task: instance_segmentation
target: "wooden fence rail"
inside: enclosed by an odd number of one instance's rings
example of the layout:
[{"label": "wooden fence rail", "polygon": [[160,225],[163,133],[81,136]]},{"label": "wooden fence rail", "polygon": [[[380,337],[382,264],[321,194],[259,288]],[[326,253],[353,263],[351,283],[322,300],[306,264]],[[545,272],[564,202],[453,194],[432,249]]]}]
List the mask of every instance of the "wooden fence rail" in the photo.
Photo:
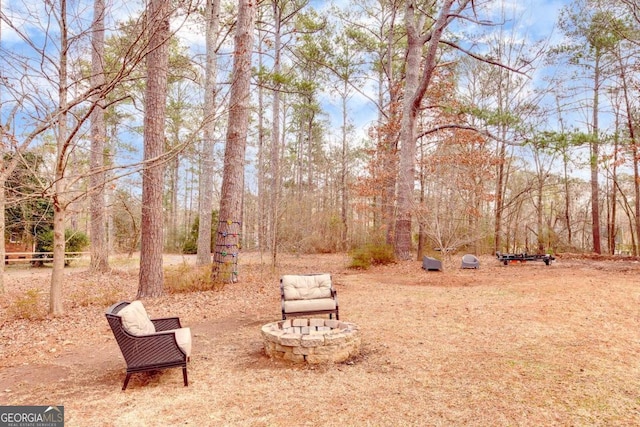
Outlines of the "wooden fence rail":
[{"label": "wooden fence rail", "polygon": [[[10,252],[5,254],[5,264],[13,263],[30,262],[36,263],[53,262],[54,259],[53,252]],[[65,252],[65,262],[78,259],[79,257],[90,254],[90,252]]]}]

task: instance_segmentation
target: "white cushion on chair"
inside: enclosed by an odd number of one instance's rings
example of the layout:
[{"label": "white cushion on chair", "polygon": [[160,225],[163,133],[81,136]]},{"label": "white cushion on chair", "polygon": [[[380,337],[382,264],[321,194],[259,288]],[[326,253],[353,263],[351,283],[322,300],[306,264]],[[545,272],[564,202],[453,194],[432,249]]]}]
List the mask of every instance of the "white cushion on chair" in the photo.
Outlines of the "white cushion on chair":
[{"label": "white cushion on chair", "polygon": [[315,311],[334,310],[336,309],[336,301],[332,298],[321,298],[323,299],[300,300],[284,301],[284,309],[285,313],[311,312]]},{"label": "white cushion on chair", "polygon": [[331,298],[331,278],[330,274],[320,274],[318,275],[286,275],[282,276],[282,282],[284,294],[285,301],[298,300],[303,300],[323,298]]},{"label": "white cushion on chair", "polygon": [[149,335],[157,332],[144,307],[140,301],[137,300],[132,302],[117,313],[121,317],[123,326],[126,331],[136,336]]},{"label": "white cushion on chair", "polygon": [[190,327],[186,327],[182,328],[173,330],[175,334],[177,343],[180,348],[184,351],[187,357],[191,357],[190,356],[192,345]]}]

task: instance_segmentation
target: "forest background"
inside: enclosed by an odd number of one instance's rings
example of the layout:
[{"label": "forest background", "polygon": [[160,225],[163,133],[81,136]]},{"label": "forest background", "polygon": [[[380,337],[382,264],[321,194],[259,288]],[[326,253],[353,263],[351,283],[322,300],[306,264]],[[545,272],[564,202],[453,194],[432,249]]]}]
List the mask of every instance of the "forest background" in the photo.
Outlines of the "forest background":
[{"label": "forest background", "polygon": [[62,314],[60,293],[66,237],[84,232],[90,240],[92,270],[108,270],[108,253],[141,251],[139,297],[162,294],[161,253],[198,253],[198,265],[228,268],[226,280],[239,280],[234,266],[243,249],[266,252],[275,266],[278,253],[324,253],[362,250],[389,251],[401,260],[457,250],[480,254],[499,252],[585,252],[640,255],[640,187],[638,143],[638,73],[640,10],[635,0],[577,1],[560,5],[494,1],[420,1],[378,0],[332,3],[303,0],[134,2],[61,1],[3,3],[0,13],[2,163],[0,169],[0,206],[6,212],[0,226],[6,241],[34,239],[52,230],[54,259],[50,312]]}]

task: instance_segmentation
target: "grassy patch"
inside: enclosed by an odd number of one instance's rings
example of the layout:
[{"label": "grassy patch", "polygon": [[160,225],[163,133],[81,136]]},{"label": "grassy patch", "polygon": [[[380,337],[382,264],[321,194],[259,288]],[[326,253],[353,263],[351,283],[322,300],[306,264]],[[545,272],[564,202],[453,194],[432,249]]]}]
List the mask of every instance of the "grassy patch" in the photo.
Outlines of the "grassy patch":
[{"label": "grassy patch", "polygon": [[373,265],[385,265],[395,263],[395,254],[391,245],[381,244],[368,244],[352,251],[350,255],[352,259],[349,268],[356,269],[367,269]]},{"label": "grassy patch", "polygon": [[8,313],[10,317],[17,319],[39,320],[45,318],[47,314],[47,308],[41,296],[41,290],[34,288],[26,290],[23,296],[18,297],[8,308]]},{"label": "grassy patch", "polygon": [[179,265],[166,268],[164,274],[164,283],[166,291],[171,294],[213,290],[220,290],[224,285],[220,283],[213,282],[211,275],[211,266],[206,266],[198,267],[184,263]]}]

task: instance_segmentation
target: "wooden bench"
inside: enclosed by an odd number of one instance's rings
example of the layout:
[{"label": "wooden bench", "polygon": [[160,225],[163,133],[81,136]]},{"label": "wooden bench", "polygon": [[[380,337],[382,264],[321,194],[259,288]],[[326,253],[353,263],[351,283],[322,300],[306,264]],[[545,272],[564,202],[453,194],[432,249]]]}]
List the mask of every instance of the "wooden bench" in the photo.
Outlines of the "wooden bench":
[{"label": "wooden bench", "polygon": [[293,316],[306,316],[320,314],[328,314],[331,319],[334,313],[337,321],[339,319],[339,311],[337,293],[333,286],[331,275],[327,273],[319,274],[291,275],[283,275],[280,280],[282,319]]}]

